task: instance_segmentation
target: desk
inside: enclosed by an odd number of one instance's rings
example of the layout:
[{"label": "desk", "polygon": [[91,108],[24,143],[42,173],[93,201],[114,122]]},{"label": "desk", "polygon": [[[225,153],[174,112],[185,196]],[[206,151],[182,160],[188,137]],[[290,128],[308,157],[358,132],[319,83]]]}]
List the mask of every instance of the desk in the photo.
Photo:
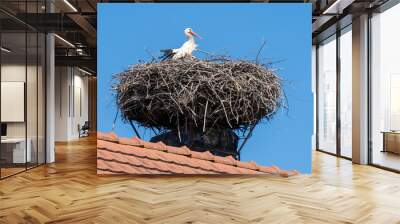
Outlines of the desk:
[{"label": "desk", "polygon": [[[6,159],[6,163],[20,163],[31,162],[31,146],[32,142],[30,138],[27,138],[27,140],[25,143],[25,138],[7,138],[5,139],[1,139],[2,150],[1,155],[2,153],[2,159]],[[26,142],[28,143],[25,152],[25,148]]]},{"label": "desk", "polygon": [[387,132],[382,132],[383,134],[383,151],[381,152],[390,152],[398,154],[400,154],[400,131],[385,131]]}]

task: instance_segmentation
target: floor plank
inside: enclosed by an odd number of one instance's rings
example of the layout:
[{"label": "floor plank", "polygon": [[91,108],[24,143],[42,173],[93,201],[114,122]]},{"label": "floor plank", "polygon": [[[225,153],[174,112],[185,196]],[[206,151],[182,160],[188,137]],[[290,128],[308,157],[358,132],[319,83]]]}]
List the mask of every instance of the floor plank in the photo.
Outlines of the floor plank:
[{"label": "floor plank", "polygon": [[120,176],[106,177],[96,175],[96,156],[95,139],[91,137],[68,143],[58,143],[56,147],[56,163],[40,167],[0,181],[0,223],[400,223],[400,175],[372,167],[355,165],[348,161],[318,152],[314,153],[313,174],[286,178],[271,176],[203,177],[199,176],[183,177]]}]

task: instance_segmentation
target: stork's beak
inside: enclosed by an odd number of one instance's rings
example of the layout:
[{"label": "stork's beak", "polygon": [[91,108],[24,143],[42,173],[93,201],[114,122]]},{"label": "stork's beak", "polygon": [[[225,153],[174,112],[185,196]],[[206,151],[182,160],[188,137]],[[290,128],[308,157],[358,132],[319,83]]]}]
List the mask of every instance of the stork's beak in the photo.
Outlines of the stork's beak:
[{"label": "stork's beak", "polygon": [[195,36],[200,39],[204,39],[202,37],[193,31],[190,31],[190,35],[191,33],[194,37]]}]

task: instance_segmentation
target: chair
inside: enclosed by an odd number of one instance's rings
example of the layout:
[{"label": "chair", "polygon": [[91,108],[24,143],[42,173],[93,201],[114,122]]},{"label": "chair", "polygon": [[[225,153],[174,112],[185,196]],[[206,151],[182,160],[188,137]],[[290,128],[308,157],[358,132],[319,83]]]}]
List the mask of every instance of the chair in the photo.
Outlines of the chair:
[{"label": "chair", "polygon": [[80,125],[78,125],[79,138],[84,137],[85,137],[89,136],[89,132],[90,126],[89,121],[85,121],[85,122],[80,128]]}]

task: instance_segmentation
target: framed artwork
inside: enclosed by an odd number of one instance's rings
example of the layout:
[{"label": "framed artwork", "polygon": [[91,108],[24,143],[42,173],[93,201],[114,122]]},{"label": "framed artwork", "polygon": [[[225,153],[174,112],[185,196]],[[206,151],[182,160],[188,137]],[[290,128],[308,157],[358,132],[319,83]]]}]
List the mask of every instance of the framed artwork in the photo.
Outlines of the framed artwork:
[{"label": "framed artwork", "polygon": [[269,174],[285,176],[311,172],[311,148],[313,125],[313,97],[311,89],[311,4],[121,4],[105,4],[98,5],[98,136],[97,149],[98,157],[97,172],[102,175],[125,174]]}]

